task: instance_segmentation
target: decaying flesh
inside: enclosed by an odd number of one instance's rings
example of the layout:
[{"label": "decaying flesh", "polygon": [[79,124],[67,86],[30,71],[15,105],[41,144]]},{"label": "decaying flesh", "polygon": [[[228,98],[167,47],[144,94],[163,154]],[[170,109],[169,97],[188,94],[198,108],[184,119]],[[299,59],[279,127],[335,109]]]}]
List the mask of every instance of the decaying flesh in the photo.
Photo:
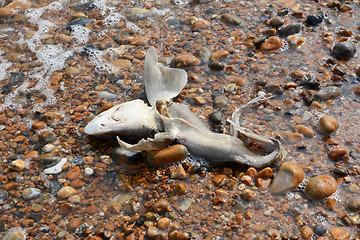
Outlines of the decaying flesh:
[{"label": "decaying flesh", "polygon": [[[259,168],[271,165],[281,157],[282,149],[281,143],[277,140],[248,132],[243,128],[239,126],[239,118],[244,109],[260,103],[266,98],[261,96],[235,111],[230,122],[232,135],[221,134],[211,132],[201,120],[191,111],[187,105],[171,102],[170,99],[177,96],[181,92],[187,81],[187,73],[183,70],[165,67],[158,63],[155,48],[151,47],[147,53],[144,66],[145,89],[151,108],[141,100],[135,100],[118,105],[102,113],[93,119],[85,128],[85,133],[91,135],[102,136],[110,134],[116,134],[120,146],[129,151],[147,151],[160,150],[170,145],[177,143],[183,144],[192,154],[217,164],[231,162]],[[131,137],[140,140],[137,144],[129,144],[123,140]]]}]

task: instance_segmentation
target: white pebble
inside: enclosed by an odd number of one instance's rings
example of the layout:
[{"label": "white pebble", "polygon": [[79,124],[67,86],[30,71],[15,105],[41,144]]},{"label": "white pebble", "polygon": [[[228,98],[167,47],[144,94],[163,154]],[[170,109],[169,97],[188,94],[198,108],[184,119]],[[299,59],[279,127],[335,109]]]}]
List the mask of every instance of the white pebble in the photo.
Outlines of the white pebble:
[{"label": "white pebble", "polygon": [[61,172],[62,171],[62,167],[64,166],[67,161],[67,159],[66,158],[62,158],[56,165],[45,169],[44,172],[46,174],[57,174]]},{"label": "white pebble", "polygon": [[91,168],[87,168],[89,167],[85,168],[84,173],[85,175],[90,176],[94,173],[94,170]]}]

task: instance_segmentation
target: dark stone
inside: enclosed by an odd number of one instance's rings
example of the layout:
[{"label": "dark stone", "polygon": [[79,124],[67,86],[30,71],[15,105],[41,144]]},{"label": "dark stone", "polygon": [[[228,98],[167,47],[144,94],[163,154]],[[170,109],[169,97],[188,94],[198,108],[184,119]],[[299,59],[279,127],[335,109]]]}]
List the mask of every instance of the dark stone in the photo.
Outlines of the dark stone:
[{"label": "dark stone", "polygon": [[42,218],[43,214],[41,213],[30,212],[29,217],[29,218],[34,220],[36,222],[40,221]]},{"label": "dark stone", "polygon": [[12,73],[12,74],[9,79],[9,85],[12,86],[18,85],[18,84],[23,82],[25,80],[25,76],[22,72],[18,72],[16,73]]},{"label": "dark stone", "polygon": [[337,167],[333,170],[333,172],[334,174],[341,177],[344,177],[348,175],[348,172],[346,168],[339,166]]},{"label": "dark stone", "polygon": [[9,94],[11,91],[11,86],[10,86],[7,84],[6,84],[1,88],[1,92],[4,94]]},{"label": "dark stone", "polygon": [[8,198],[8,192],[5,190],[0,189],[0,201],[5,200]]},{"label": "dark stone", "polygon": [[326,233],[328,229],[327,228],[327,227],[322,224],[317,224],[314,228],[314,230],[313,228],[315,234],[319,236],[324,236]]},{"label": "dark stone", "polygon": [[217,61],[213,61],[209,66],[212,70],[221,71],[225,68],[225,64],[222,62]]},{"label": "dark stone", "polygon": [[89,11],[95,8],[96,6],[95,2],[93,1],[86,3],[81,6],[81,8],[87,11]]},{"label": "dark stone", "polygon": [[93,55],[95,52],[96,51],[100,49],[95,45],[93,44],[89,44],[85,46],[81,52],[80,55],[85,56]]},{"label": "dark stone", "polygon": [[257,38],[256,38],[254,42],[254,46],[258,49],[260,48],[263,43],[264,43],[267,38],[265,36],[261,36]]},{"label": "dark stone", "polygon": [[322,23],[323,19],[321,16],[319,16],[309,15],[306,20],[306,23],[310,26],[316,26]]},{"label": "dark stone", "polygon": [[208,116],[209,120],[211,123],[211,124],[216,125],[224,125],[225,123],[225,118],[224,114],[220,111],[215,111],[213,112]]},{"label": "dark stone", "polygon": [[301,32],[303,28],[303,24],[295,22],[296,23],[291,23],[285,26],[280,29],[280,35],[283,37],[285,37],[296,34]]},{"label": "dark stone", "polygon": [[87,25],[85,24],[92,23],[93,21],[93,20],[86,18],[77,18],[75,19],[66,25],[66,29],[71,30],[73,29],[71,27],[76,25],[80,25],[85,27]]},{"label": "dark stone", "polygon": [[339,60],[347,60],[351,58],[355,55],[356,51],[356,48],[354,44],[350,42],[339,42],[335,44],[332,50],[332,55]]},{"label": "dark stone", "polygon": [[335,86],[328,86],[321,89],[317,92],[315,94],[316,97],[322,100],[334,99],[341,96],[342,94],[342,92],[340,88]]},{"label": "dark stone", "polygon": [[320,88],[320,84],[318,80],[314,78],[310,78],[306,77],[301,80],[300,85],[306,88],[306,89],[319,90]]}]

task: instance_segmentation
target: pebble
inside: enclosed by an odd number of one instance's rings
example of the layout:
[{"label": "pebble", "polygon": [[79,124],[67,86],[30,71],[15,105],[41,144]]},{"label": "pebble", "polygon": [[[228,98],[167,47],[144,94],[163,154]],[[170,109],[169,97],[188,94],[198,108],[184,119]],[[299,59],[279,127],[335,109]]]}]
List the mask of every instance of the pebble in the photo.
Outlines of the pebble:
[{"label": "pebble", "polygon": [[272,18],[271,18],[268,24],[270,26],[276,28],[278,28],[284,24],[284,20],[281,18],[277,16]]},{"label": "pebble", "polygon": [[67,230],[71,232],[74,232],[79,225],[80,227],[81,222],[82,224],[82,219],[80,218],[74,218],[70,220],[67,226]]},{"label": "pebble", "polygon": [[299,35],[291,35],[286,38],[286,39],[290,44],[293,47],[299,48],[300,47],[306,42],[306,39],[303,37]]},{"label": "pebble", "polygon": [[9,195],[7,191],[3,189],[0,189],[0,202],[2,202],[2,201],[7,199]]},{"label": "pebble", "polygon": [[66,175],[66,178],[69,180],[73,180],[79,177],[80,173],[80,167],[78,166],[72,166],[69,170]]},{"label": "pebble", "polygon": [[147,229],[146,236],[150,239],[167,239],[167,234],[163,231],[156,227],[152,226],[151,226]]},{"label": "pebble", "polygon": [[26,231],[25,230],[19,227],[15,227],[17,228],[12,228],[8,229],[2,239],[3,240],[25,240],[26,234],[25,235]]},{"label": "pebble", "polygon": [[265,86],[265,88],[266,92],[271,93],[277,95],[282,95],[284,92],[284,88],[283,90],[282,86],[275,84],[269,84]]},{"label": "pebble", "polygon": [[341,227],[333,227],[335,228],[330,228],[330,232],[329,230],[331,237],[335,240],[343,240],[350,239],[350,236],[346,229],[345,229]]},{"label": "pebble", "polygon": [[165,217],[161,218],[160,218],[157,223],[157,227],[160,229],[165,229],[170,225],[171,221],[169,218]]},{"label": "pebble", "polygon": [[194,21],[191,25],[191,30],[194,31],[198,31],[198,30],[206,28],[210,26],[210,22],[209,22],[205,20],[196,20],[198,21]]},{"label": "pebble", "polygon": [[317,224],[314,228],[314,233],[319,236],[324,236],[328,230],[326,226],[322,224]]},{"label": "pebble", "polygon": [[32,129],[38,130],[42,129],[46,127],[46,123],[42,121],[36,121],[32,123]]},{"label": "pebble", "polygon": [[200,60],[196,57],[192,55],[188,54],[183,54],[185,55],[176,56],[178,57],[173,58],[170,64],[173,67],[181,67],[179,68],[185,67],[197,65],[200,63]]},{"label": "pebble", "polygon": [[229,101],[228,98],[223,95],[218,95],[220,96],[216,96],[213,100],[213,104],[218,107],[223,107],[227,105]]},{"label": "pebble", "polygon": [[41,132],[39,136],[41,141],[47,143],[49,143],[53,141],[57,138],[55,133],[49,130],[48,130]]},{"label": "pebble", "polygon": [[310,239],[313,235],[313,230],[308,226],[306,225],[302,227],[301,230],[301,235],[303,239]]},{"label": "pebble", "polygon": [[354,88],[354,92],[355,94],[360,96],[360,86],[358,86]]},{"label": "pebble", "polygon": [[279,37],[275,36],[271,36],[266,40],[264,42],[261,46],[260,50],[267,52],[272,51],[278,50],[279,49],[283,46],[283,42]]},{"label": "pebble", "polygon": [[309,15],[308,17],[307,15],[306,22],[309,26],[316,26],[322,23],[323,19],[321,16]]},{"label": "pebble", "polygon": [[176,169],[171,173],[170,178],[175,179],[185,179],[187,176],[187,174],[182,165],[183,164],[178,164],[180,165],[177,165]]},{"label": "pebble", "polygon": [[342,147],[337,147],[335,148],[334,148],[330,150],[328,155],[329,159],[334,160],[338,160],[343,157],[347,155],[347,150]]},{"label": "pebble", "polygon": [[111,101],[118,99],[118,95],[105,91],[100,91],[98,95],[98,96],[100,99],[113,100]]},{"label": "pebble", "polygon": [[56,147],[52,144],[46,144],[42,149],[43,152],[47,153],[52,152],[55,148]]},{"label": "pebble", "polygon": [[334,132],[338,129],[338,121],[333,116],[327,115],[325,115],[320,118],[319,123],[321,128],[325,133],[330,134]]},{"label": "pebble", "polygon": [[215,111],[211,113],[208,117],[209,121],[214,125],[216,126],[217,125],[224,125],[225,123],[225,118],[224,114],[220,111]]},{"label": "pebble", "polygon": [[153,210],[158,213],[166,212],[170,212],[171,211],[170,204],[166,199],[159,199],[153,206]]},{"label": "pebble", "polygon": [[22,198],[25,200],[29,200],[34,199],[40,196],[41,192],[41,190],[37,188],[35,188],[29,187],[31,188],[27,188],[22,191]]},{"label": "pebble", "polygon": [[224,50],[219,50],[221,51],[214,52],[211,56],[211,60],[219,60],[228,56],[229,56],[230,53],[228,51]]},{"label": "pebble", "polygon": [[217,175],[212,179],[214,180],[212,180],[215,185],[218,186],[222,185],[225,181],[227,179],[226,175],[220,174],[221,175]]},{"label": "pebble", "polygon": [[304,26],[300,23],[291,23],[285,26],[280,29],[280,35],[283,37],[285,37],[296,34],[301,32]]},{"label": "pebble", "polygon": [[25,167],[25,162],[22,160],[18,159],[13,161],[12,161],[10,165],[10,169],[16,171],[22,171]]},{"label": "pebble", "polygon": [[321,99],[321,100],[325,100],[337,98],[337,97],[342,96],[342,92],[340,88],[335,86],[330,86],[322,88],[314,94],[316,95],[315,96]]},{"label": "pebble", "polygon": [[60,198],[65,199],[75,194],[77,194],[78,191],[72,187],[70,186],[64,186],[66,187],[62,187],[57,193],[57,196]]},{"label": "pebble", "polygon": [[214,62],[211,62],[209,66],[210,68],[211,69],[217,71],[222,71],[225,67],[226,66],[225,63],[217,61],[212,61]]},{"label": "pebble", "polygon": [[353,212],[357,212],[360,211],[360,197],[358,196],[354,197],[351,197],[346,199],[345,204],[346,209]]},{"label": "pebble", "polygon": [[123,205],[130,201],[131,197],[132,199],[132,194],[128,192],[122,192],[116,196],[110,201],[109,208],[112,211],[116,213],[120,213],[120,211]]},{"label": "pebble", "polygon": [[151,152],[147,157],[148,162],[152,165],[159,165],[172,163],[181,161],[185,159],[188,155],[188,152],[186,147],[182,145],[178,144],[177,144],[164,149],[159,151]]},{"label": "pebble", "polygon": [[95,171],[91,168],[87,167],[84,169],[84,174],[87,176],[91,176],[94,172]]},{"label": "pebble", "polygon": [[62,171],[62,167],[66,164],[67,160],[66,158],[62,158],[57,164],[51,167],[44,169],[44,173],[47,174],[57,174],[61,172]]},{"label": "pebble", "polygon": [[297,131],[307,137],[311,137],[310,138],[315,136],[315,132],[311,129],[308,127],[304,125],[298,125],[295,127],[296,131]]},{"label": "pebble", "polygon": [[85,27],[87,26],[85,25],[93,22],[93,20],[87,18],[81,17],[79,18],[77,18],[73,20],[69,23],[66,25],[66,29],[71,30],[72,30],[72,26],[76,26],[77,25]]},{"label": "pebble", "polygon": [[332,177],[328,175],[321,175],[316,177],[315,177],[308,182],[305,189],[306,194],[310,197],[314,199],[322,199],[331,196],[337,189],[337,181]]},{"label": "pebble", "polygon": [[228,13],[221,15],[221,19],[225,22],[232,25],[240,25],[241,23],[241,19],[237,16],[233,14],[229,13]]},{"label": "pebble", "polygon": [[354,44],[350,42],[339,42],[335,44],[331,52],[333,57],[334,57],[340,60],[347,60],[351,58],[355,55],[356,51],[356,48]]},{"label": "pebble", "polygon": [[302,168],[302,167],[295,163],[288,161],[290,162],[286,162],[281,165],[279,170],[272,182],[269,189],[271,193],[276,194],[284,193],[289,190],[296,188],[304,179],[304,172]]}]

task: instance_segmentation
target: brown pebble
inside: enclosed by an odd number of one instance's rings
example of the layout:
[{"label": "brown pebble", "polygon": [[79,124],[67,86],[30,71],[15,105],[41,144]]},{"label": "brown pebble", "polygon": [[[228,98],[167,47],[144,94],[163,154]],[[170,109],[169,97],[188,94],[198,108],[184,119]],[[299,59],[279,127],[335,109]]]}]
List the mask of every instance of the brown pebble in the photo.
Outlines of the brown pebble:
[{"label": "brown pebble", "polygon": [[330,230],[330,234],[334,240],[343,240],[350,239],[350,236],[346,229],[345,229],[341,227],[334,227],[336,228],[331,228]]},{"label": "brown pebble", "polygon": [[40,136],[40,140],[46,143],[49,143],[53,141],[57,138],[54,132],[50,131],[51,130],[48,130],[41,132],[39,138]]},{"label": "brown pebble", "polygon": [[270,186],[270,192],[276,194],[283,193],[287,191],[295,188],[303,181],[304,177],[304,172],[302,168],[302,167],[295,163],[290,161],[282,164],[277,174],[272,182]]},{"label": "brown pebble", "polygon": [[235,215],[234,220],[235,222],[239,224],[243,221],[244,221],[244,218],[241,213],[239,213]]},{"label": "brown pebble", "polygon": [[212,180],[215,185],[218,186],[222,185],[226,179],[227,178],[226,175],[225,175],[219,174],[221,175],[217,175],[212,179],[214,180]]},{"label": "brown pebble", "polygon": [[258,178],[273,178],[274,176],[273,170],[269,167],[267,167],[265,168],[259,172],[258,173],[255,177]]},{"label": "brown pebble", "polygon": [[313,236],[313,232],[311,228],[308,226],[306,225],[302,227],[301,230],[301,235],[303,239],[309,239]]},{"label": "brown pebble", "polygon": [[85,182],[80,179],[76,179],[72,181],[70,185],[72,187],[76,189],[77,188],[82,188],[85,184]]},{"label": "brown pebble", "polygon": [[329,115],[323,115],[325,116],[321,117],[319,121],[321,129],[325,132],[329,134],[333,133],[334,132],[338,129],[338,121],[333,117]]},{"label": "brown pebble", "polygon": [[360,95],[360,86],[358,86],[354,88],[354,91],[356,95]]},{"label": "brown pebble", "polygon": [[46,124],[45,122],[41,121],[35,121],[37,122],[33,122],[32,125],[32,129],[39,130],[45,128]]},{"label": "brown pebble", "polygon": [[177,195],[181,195],[185,193],[186,192],[186,188],[184,184],[180,183],[178,183],[175,187],[175,192]]},{"label": "brown pebble", "polygon": [[67,198],[77,193],[77,190],[72,187],[68,186],[66,186],[62,188],[57,192],[57,196],[63,199]]},{"label": "brown pebble", "polygon": [[67,226],[67,230],[71,232],[74,232],[75,230],[82,222],[81,218],[74,218],[70,220]]},{"label": "brown pebble", "polygon": [[263,43],[260,49],[263,51],[274,51],[279,49],[283,46],[283,42],[282,41],[279,37],[275,36],[271,36]]},{"label": "brown pebble", "polygon": [[200,63],[200,60],[196,57],[192,55],[188,54],[183,54],[185,55],[176,56],[178,57],[173,58],[170,65],[173,67],[185,67],[192,66],[196,65]]},{"label": "brown pebble", "polygon": [[170,225],[171,221],[169,218],[165,217],[161,218],[160,218],[157,223],[157,227],[160,229],[165,229]]},{"label": "brown pebble", "polygon": [[252,176],[253,176],[257,175],[257,171],[254,167],[250,167],[250,169],[249,167],[245,173],[245,175]]},{"label": "brown pebble", "polygon": [[337,187],[337,182],[333,177],[326,175],[320,175],[310,180],[307,184],[305,190],[306,194],[310,197],[314,199],[322,199],[330,196],[336,191]]},{"label": "brown pebble", "polygon": [[183,164],[179,164],[178,166],[177,164],[176,170],[171,173],[170,178],[175,179],[185,179],[187,176],[187,174],[182,165]]},{"label": "brown pebble", "polygon": [[66,178],[69,180],[73,180],[79,177],[80,173],[80,168],[77,166],[72,166],[67,173]]},{"label": "brown pebble", "polygon": [[211,56],[211,60],[219,60],[228,56],[229,54],[229,52],[225,50],[219,50],[221,51],[214,52]]},{"label": "brown pebble", "polygon": [[161,199],[157,201],[153,206],[153,210],[158,213],[165,212],[169,212],[171,211],[170,207],[170,203],[166,200],[165,199]]},{"label": "brown pebble", "polygon": [[335,209],[336,201],[337,203],[336,199],[332,198],[330,198],[326,200],[324,204],[324,207],[329,210],[333,210]]},{"label": "brown pebble", "polygon": [[296,131],[297,131],[307,137],[311,137],[315,136],[315,132],[313,130],[306,126],[302,125],[298,125],[295,127]]},{"label": "brown pebble", "polygon": [[194,21],[191,25],[191,30],[194,31],[198,31],[198,30],[206,28],[210,26],[210,23],[208,21],[204,20],[196,20],[198,21]]},{"label": "brown pebble", "polygon": [[284,137],[288,142],[293,144],[297,143],[304,138],[304,135],[300,133],[286,133],[285,132]]},{"label": "brown pebble", "polygon": [[179,162],[183,160],[188,156],[188,152],[187,148],[183,145],[179,144],[176,144],[164,149],[157,151],[151,152],[147,157],[148,162],[152,165],[159,165],[172,163]]},{"label": "brown pebble", "polygon": [[329,159],[334,160],[338,160],[348,154],[347,153],[347,152],[345,148],[341,147],[337,147],[332,149],[331,149],[328,155]]}]

